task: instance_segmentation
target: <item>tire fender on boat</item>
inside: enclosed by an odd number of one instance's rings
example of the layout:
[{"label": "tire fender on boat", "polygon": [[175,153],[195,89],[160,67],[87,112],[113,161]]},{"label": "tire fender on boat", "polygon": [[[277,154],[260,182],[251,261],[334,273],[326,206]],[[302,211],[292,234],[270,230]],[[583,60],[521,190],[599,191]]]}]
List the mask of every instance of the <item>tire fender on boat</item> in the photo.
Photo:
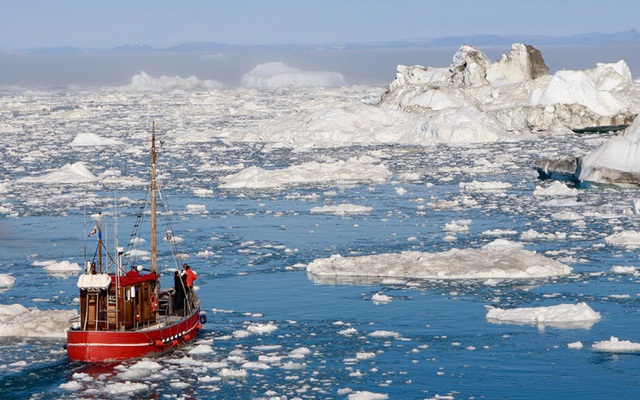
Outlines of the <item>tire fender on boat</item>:
[{"label": "tire fender on boat", "polygon": [[155,340],[153,344],[155,345],[153,346],[160,347],[164,347],[164,343],[160,340]]},{"label": "tire fender on boat", "polygon": [[206,314],[200,314],[199,319],[201,324],[206,324],[207,320],[207,318]]}]

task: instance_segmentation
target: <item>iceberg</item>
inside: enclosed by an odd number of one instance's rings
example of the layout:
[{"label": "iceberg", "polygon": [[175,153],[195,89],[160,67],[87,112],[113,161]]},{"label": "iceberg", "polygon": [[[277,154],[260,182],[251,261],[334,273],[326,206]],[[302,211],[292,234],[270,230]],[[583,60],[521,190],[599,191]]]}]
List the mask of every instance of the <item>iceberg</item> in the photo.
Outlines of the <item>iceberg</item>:
[{"label": "iceberg", "polygon": [[578,172],[578,178],[582,181],[587,181],[605,183],[640,183],[640,118],[635,118],[632,124],[628,127],[620,134],[611,138],[599,147],[582,158],[581,166]]},{"label": "iceberg", "polygon": [[269,62],[257,66],[242,77],[241,86],[251,88],[268,88],[291,87],[304,87],[309,86],[330,87],[341,86],[345,85],[345,80],[342,74],[334,72],[314,71],[305,71],[288,66],[280,62]]}]

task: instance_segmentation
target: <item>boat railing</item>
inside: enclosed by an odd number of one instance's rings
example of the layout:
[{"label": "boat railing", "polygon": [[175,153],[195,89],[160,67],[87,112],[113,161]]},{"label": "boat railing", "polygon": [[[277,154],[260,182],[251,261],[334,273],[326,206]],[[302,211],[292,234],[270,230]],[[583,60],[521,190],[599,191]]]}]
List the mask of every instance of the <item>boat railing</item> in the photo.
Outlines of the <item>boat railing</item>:
[{"label": "boat railing", "polygon": [[[144,321],[126,322],[116,322],[106,319],[94,319],[88,324],[86,320],[83,328],[81,316],[76,316],[68,320],[70,330],[103,331],[125,331],[142,329],[163,323],[168,325],[191,315],[194,308],[190,307],[185,307],[179,310],[165,309],[160,307],[154,319]],[[196,306],[199,306],[199,302]]]}]

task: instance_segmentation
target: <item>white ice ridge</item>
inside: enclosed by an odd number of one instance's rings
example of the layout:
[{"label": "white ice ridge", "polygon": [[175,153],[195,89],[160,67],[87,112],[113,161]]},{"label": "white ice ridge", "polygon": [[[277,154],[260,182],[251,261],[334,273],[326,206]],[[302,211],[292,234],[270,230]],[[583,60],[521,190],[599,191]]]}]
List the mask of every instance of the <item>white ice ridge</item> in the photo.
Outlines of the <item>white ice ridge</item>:
[{"label": "white ice ridge", "polygon": [[219,187],[227,189],[254,188],[271,189],[280,189],[299,184],[348,184],[371,183],[383,183],[392,175],[390,171],[384,164],[378,163],[377,159],[366,156],[362,156],[344,160],[321,162],[310,162],[291,166],[284,169],[267,170],[255,166],[244,169],[237,173],[225,176],[220,178],[221,183]]},{"label": "white ice ridge", "polygon": [[489,308],[485,318],[492,322],[508,323],[529,324],[548,325],[560,327],[582,327],[579,323],[589,323],[584,325],[585,328],[590,327],[592,323],[599,321],[601,316],[585,303],[584,302],[577,304],[563,304],[545,307],[537,307],[506,309],[496,308]]},{"label": "white ice ridge", "polygon": [[410,278],[433,279],[525,279],[555,277],[571,274],[572,268],[537,253],[510,246],[487,246],[480,249],[455,249],[438,253],[432,253],[412,251],[352,257],[344,257],[337,255],[322,259],[317,259],[307,265],[307,272],[313,276],[323,277]]},{"label": "white ice ridge", "polygon": [[0,305],[0,337],[39,337],[64,338],[69,327],[69,320],[78,316],[77,310],[40,310],[36,308],[29,309],[19,304],[11,305]]},{"label": "white ice ridge", "polygon": [[258,88],[297,87],[313,86],[328,87],[342,86],[345,85],[345,80],[343,75],[335,72],[317,71],[306,71],[291,67],[279,62],[269,62],[257,66],[242,77],[241,85],[245,87]]}]

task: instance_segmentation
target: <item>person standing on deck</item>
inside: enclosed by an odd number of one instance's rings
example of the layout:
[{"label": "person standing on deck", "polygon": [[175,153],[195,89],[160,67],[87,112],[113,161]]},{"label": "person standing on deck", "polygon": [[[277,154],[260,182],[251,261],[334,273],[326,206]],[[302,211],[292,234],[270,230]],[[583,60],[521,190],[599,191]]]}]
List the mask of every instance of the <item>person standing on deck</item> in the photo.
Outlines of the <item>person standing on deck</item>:
[{"label": "person standing on deck", "polygon": [[183,271],[182,275],[185,281],[185,289],[187,298],[192,306],[194,305],[193,288],[193,281],[197,280],[197,276],[191,269],[189,265],[185,263],[183,266]]},{"label": "person standing on deck", "polygon": [[175,271],[174,278],[174,287],[175,291],[174,302],[174,311],[182,311],[184,307],[185,293],[185,287],[184,282],[179,271]]}]

